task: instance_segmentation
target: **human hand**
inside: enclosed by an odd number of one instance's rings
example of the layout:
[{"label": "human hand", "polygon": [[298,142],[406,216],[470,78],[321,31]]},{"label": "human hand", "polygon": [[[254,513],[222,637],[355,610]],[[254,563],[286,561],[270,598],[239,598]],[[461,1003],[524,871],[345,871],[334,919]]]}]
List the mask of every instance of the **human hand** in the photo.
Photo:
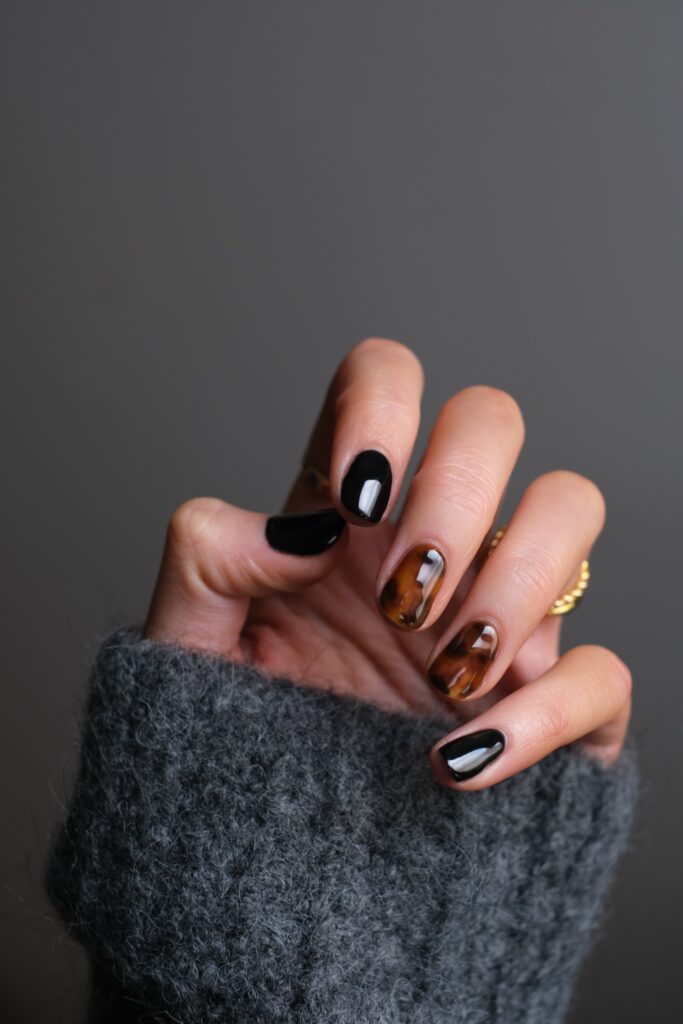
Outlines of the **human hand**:
[{"label": "human hand", "polygon": [[[312,435],[301,471],[284,506],[285,515],[270,516],[242,510],[215,498],[196,498],[182,505],[171,518],[163,560],[145,628],[147,637],[195,648],[254,665],[267,674],[350,695],[390,710],[453,716],[454,727],[432,750],[430,761],[435,777],[444,785],[467,791],[487,787],[531,765],[558,747],[575,742],[609,766],[620,754],[630,715],[631,677],[625,664],[607,648],[586,644],[559,656],[561,618],[546,615],[554,600],[573,584],[605,521],[604,499],[595,484],[574,472],[556,471],[537,478],[527,488],[498,547],[487,557],[492,528],[525,434],[522,416],[514,398],[495,388],[476,386],[457,393],[442,407],[397,523],[390,520],[417,434],[424,374],[414,353],[397,342],[370,338],[353,349],[336,371]],[[329,493],[323,493],[319,473],[329,477]]]}]

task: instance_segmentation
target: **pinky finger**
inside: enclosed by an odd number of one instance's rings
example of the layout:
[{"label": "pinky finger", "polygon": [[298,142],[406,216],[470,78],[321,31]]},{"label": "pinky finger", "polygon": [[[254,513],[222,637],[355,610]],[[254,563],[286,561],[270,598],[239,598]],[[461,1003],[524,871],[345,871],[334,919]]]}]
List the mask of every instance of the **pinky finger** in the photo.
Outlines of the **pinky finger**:
[{"label": "pinky finger", "polygon": [[532,765],[559,747],[580,741],[586,753],[609,765],[615,762],[622,748],[630,716],[631,698],[631,673],[622,661],[607,648],[586,644],[568,651],[542,676],[499,701],[475,719],[442,738],[432,749],[430,763],[436,779],[445,786],[464,790],[476,790],[488,787]]}]

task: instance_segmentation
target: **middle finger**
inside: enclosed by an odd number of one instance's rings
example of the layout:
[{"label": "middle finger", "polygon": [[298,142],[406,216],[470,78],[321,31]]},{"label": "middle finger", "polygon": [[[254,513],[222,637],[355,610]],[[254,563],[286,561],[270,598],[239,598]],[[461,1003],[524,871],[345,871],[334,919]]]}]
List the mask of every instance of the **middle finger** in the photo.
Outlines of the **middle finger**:
[{"label": "middle finger", "polygon": [[423,460],[413,479],[394,539],[378,573],[378,605],[389,621],[405,629],[418,629],[435,621],[447,605],[457,585],[479,549],[493,521],[524,439],[524,424],[518,405],[506,392],[487,386],[472,386],[458,393],[444,405],[433,428]]}]

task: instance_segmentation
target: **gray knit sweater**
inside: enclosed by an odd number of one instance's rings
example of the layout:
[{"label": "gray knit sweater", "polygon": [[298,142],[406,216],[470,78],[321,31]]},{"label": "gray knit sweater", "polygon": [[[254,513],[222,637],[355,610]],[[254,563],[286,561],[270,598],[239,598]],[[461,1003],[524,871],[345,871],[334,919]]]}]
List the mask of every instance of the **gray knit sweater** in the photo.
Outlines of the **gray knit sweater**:
[{"label": "gray knit sweater", "polygon": [[564,748],[521,774],[480,793],[460,793],[441,788],[430,775],[427,752],[453,722],[394,712],[283,680],[220,659],[143,640],[137,630],[118,630],[102,647],[92,674],[82,738],[80,771],[65,824],[58,834],[47,872],[51,894],[70,930],[88,948],[94,968],[91,1020],[239,1024],[552,1024],[563,1021],[576,972],[592,940],[616,862],[626,842],[638,783],[631,742],[616,767],[605,769],[575,748]]}]

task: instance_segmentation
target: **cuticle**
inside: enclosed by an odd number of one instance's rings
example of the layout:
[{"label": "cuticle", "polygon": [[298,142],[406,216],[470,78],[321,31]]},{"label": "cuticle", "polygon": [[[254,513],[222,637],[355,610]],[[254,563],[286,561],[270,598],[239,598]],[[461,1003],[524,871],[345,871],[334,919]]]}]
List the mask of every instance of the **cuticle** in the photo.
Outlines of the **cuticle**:
[{"label": "cuticle", "polygon": [[[442,693],[449,703],[456,704],[478,699],[483,696],[481,689],[500,650],[500,627],[493,617],[481,618],[470,616],[463,624],[449,632],[448,638],[440,642],[435,651],[430,652],[425,669],[425,675],[428,681],[436,691]],[[472,676],[466,686],[454,685],[454,679],[459,678],[459,674],[448,677],[448,669],[444,670],[450,658],[454,658],[457,665],[461,659],[467,659],[476,652],[476,643],[459,649],[465,638],[457,642],[455,650],[451,653],[448,648],[457,641],[460,636],[476,626],[479,634],[488,629],[494,633],[488,658],[484,660],[479,673],[472,669]],[[446,660],[444,664],[438,665],[442,658]]]},{"label": "cuticle", "polygon": [[380,592],[396,570],[402,563],[408,555],[418,548],[432,549],[436,550],[444,562],[442,576],[445,577],[448,567],[448,562],[444,554],[440,545],[429,540],[425,540],[414,544],[404,549],[400,557],[395,558],[392,563],[392,568],[387,574],[385,579],[380,588]]},{"label": "cuticle", "polygon": [[495,631],[498,642],[498,646],[494,656],[495,657],[500,649],[501,631],[499,623],[495,619],[473,616],[471,616],[464,621],[450,632],[448,638],[440,649],[430,655],[427,666],[428,669],[434,660],[439,656],[456,636],[467,627],[476,623],[482,623],[483,625],[492,627]]},{"label": "cuticle", "polygon": [[439,743],[435,749],[439,751],[450,743],[459,739],[463,739],[475,733],[487,731],[494,731],[503,736],[504,744],[503,750],[501,754],[508,750],[509,742],[509,736],[505,728],[499,727],[493,724],[480,724],[474,719],[466,724],[470,726],[476,721],[476,728],[468,728],[465,726],[455,734],[450,736]]},{"label": "cuticle", "polygon": [[382,455],[387,461],[393,473],[393,468],[392,461],[384,449],[371,445],[367,447],[355,449],[348,461],[344,465],[343,469],[339,473],[339,485],[341,488],[341,484],[347,475],[349,470],[355,461],[359,456],[368,452],[376,452]]}]

